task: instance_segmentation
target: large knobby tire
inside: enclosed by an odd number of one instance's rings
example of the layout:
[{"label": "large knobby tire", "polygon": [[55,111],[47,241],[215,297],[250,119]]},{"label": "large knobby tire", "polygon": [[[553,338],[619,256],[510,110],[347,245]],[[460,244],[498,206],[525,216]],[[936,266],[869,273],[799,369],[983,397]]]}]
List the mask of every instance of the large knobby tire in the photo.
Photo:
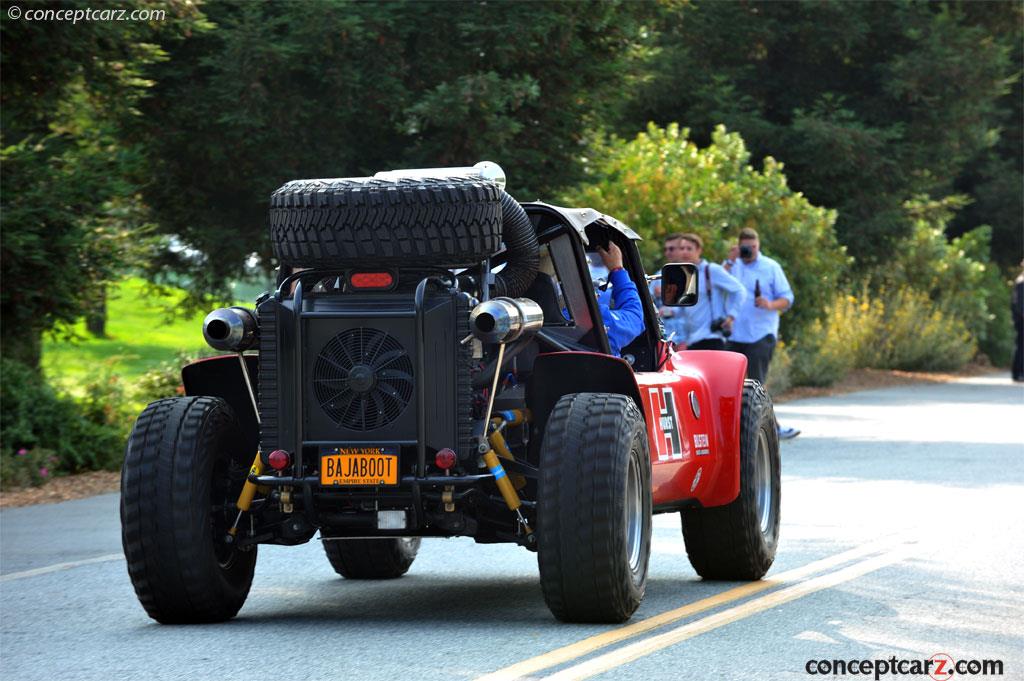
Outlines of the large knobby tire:
[{"label": "large knobby tire", "polygon": [[131,433],[122,470],[121,501],[122,541],[130,577],[138,598],[150,617],[162,623],[196,623],[224,621],[234,616],[243,605],[251,586],[257,554],[255,545],[242,550],[222,541],[238,510],[234,507],[248,470],[236,462],[246,454],[235,450],[245,441],[233,411],[223,400],[207,397],[162,399],[149,405],[138,418]]},{"label": "large knobby tire", "polygon": [[644,420],[632,399],[618,394],[578,393],[562,396],[549,416],[542,442],[537,514],[538,558],[542,590],[549,609],[560,620],[568,622],[618,623],[627,620],[639,605],[645,592],[650,550],[652,506],[650,460]]},{"label": "large knobby tire", "polygon": [[781,488],[781,469],[777,426],[770,397],[758,381],[745,380],[743,390],[740,435],[740,489],[738,497],[729,505],[703,509],[695,508],[682,511],[682,528],[687,554],[692,566],[702,578],[718,580],[757,580],[764,576],[774,560],[779,536]]},{"label": "large knobby tire", "polygon": [[341,267],[371,264],[377,266],[435,265],[451,267],[476,263],[498,252],[502,238],[501,189],[494,183],[472,178],[452,177],[446,178],[389,179],[361,178],[300,180],[287,183],[272,194],[269,212],[269,226],[274,253],[284,265],[300,267]]},{"label": "large knobby tire", "polygon": [[348,579],[393,579],[404,575],[410,568],[417,554],[421,542],[420,538],[369,538],[367,539],[330,539],[323,541],[325,552],[332,566],[338,574]]}]

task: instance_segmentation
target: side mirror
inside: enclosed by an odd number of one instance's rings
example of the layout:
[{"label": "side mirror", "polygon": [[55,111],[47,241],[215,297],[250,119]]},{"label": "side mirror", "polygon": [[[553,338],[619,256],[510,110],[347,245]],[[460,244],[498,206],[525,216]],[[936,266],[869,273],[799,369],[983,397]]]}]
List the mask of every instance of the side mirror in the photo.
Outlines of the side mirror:
[{"label": "side mirror", "polygon": [[688,263],[673,263],[665,265],[662,269],[661,280],[661,288],[662,306],[671,307],[682,307],[696,305],[698,298],[698,271],[696,265]]}]

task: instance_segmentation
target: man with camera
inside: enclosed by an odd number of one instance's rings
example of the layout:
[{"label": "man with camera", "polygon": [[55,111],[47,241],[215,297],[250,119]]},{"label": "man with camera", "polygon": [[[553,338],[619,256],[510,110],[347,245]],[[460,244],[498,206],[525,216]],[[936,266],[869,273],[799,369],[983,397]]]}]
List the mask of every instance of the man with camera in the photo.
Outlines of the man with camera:
[{"label": "man with camera", "polygon": [[673,339],[678,349],[701,350],[724,350],[739,311],[747,296],[744,287],[718,264],[710,263],[702,258],[702,239],[694,234],[672,234],[665,240],[665,255],[668,262],[690,263],[697,265],[699,279],[697,304],[691,307],[676,308],[666,307],[661,310],[667,333],[675,332]]},{"label": "man with camera", "polygon": [[[738,245],[724,265],[751,295],[741,309],[729,343],[729,349],[746,355],[748,359],[747,376],[764,384],[777,340],[780,313],[790,308],[794,300],[792,289],[779,263],[761,253],[758,234],[754,229],[745,228],[740,231]],[[794,437],[800,432],[795,429],[779,427],[779,435],[783,440]]]}]

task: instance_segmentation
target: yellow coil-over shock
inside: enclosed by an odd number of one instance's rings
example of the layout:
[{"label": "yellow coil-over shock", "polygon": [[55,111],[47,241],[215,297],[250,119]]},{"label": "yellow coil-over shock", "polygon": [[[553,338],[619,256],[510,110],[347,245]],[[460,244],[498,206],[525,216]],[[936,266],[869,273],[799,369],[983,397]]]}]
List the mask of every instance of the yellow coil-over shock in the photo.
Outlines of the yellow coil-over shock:
[{"label": "yellow coil-over shock", "polygon": [[533,531],[520,510],[522,503],[516,490],[526,484],[521,476],[515,476],[516,480],[515,484],[510,479],[501,463],[498,455],[509,460],[514,460],[501,433],[501,429],[507,425],[518,425],[528,421],[529,415],[527,410],[511,410],[499,413],[498,417],[490,421],[491,431],[488,436],[489,448],[485,445],[481,445],[482,454],[482,459],[494,477],[498,489],[510,510],[515,513],[529,540],[533,540]]},{"label": "yellow coil-over shock", "polygon": [[234,537],[237,533],[237,528],[243,514],[250,509],[252,502],[257,491],[257,485],[247,478],[253,476],[258,476],[262,473],[263,467],[261,455],[257,452],[237,502],[236,506],[239,510],[238,514],[232,526],[228,531],[229,536]]},{"label": "yellow coil-over shock", "polygon": [[[491,430],[488,438],[492,448],[500,458],[514,462],[514,457],[508,447],[502,432],[505,426],[513,426],[520,425],[529,420],[529,410],[510,410],[498,412],[498,417],[491,420]],[[511,475],[510,479],[515,489],[520,491],[526,484],[526,478],[521,475]]]}]

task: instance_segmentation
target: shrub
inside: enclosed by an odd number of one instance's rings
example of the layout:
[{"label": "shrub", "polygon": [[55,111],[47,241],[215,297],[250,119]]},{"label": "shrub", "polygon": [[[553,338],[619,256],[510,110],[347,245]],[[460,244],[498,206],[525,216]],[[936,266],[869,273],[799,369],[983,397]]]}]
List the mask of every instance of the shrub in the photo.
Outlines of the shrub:
[{"label": "shrub", "polygon": [[963,321],[946,308],[931,301],[927,294],[909,289],[873,296],[865,286],[859,296],[840,295],[826,308],[825,315],[807,326],[791,350],[792,364],[789,372],[793,385],[828,386],[842,379],[852,368],[902,369],[907,370],[957,370],[973,358],[977,348]]},{"label": "shrub", "polygon": [[181,377],[181,368],[184,363],[176,361],[167,361],[162,363],[157,367],[146,372],[137,379],[135,387],[134,395],[137,400],[146,404],[162,398],[178,396],[184,394],[184,390]]},{"label": "shrub", "polygon": [[122,420],[126,410],[123,403],[107,404],[113,389],[103,385],[104,377],[86,387],[87,398],[80,404],[68,396],[59,394],[29,367],[10,359],[1,359],[0,364],[0,451],[4,456],[4,478],[10,464],[12,476],[19,477],[20,463],[14,458],[21,449],[30,452],[51,452],[56,459],[52,466],[45,466],[49,475],[117,467],[122,460],[129,421]]},{"label": "shrub", "polygon": [[1013,347],[1012,326],[1009,311],[1010,287],[989,257],[992,232],[989,226],[980,226],[952,240],[947,240],[945,230],[956,211],[965,205],[966,197],[955,195],[936,200],[921,195],[903,205],[912,223],[911,234],[899,244],[889,265],[875,274],[876,284],[889,290],[910,289],[924,293],[949,316],[959,321],[973,337],[982,351],[997,365],[1008,366]]},{"label": "shrub", "polygon": [[972,359],[977,351],[977,345],[962,320],[941,306],[935,304],[925,293],[905,288],[886,299],[884,318],[877,333],[876,353],[869,366],[876,368],[935,371],[959,369]]},{"label": "shrub", "polygon": [[83,386],[83,396],[76,401],[80,408],[84,417],[91,422],[103,425],[113,425],[123,421],[125,415],[128,411],[126,391],[118,375],[112,373],[108,365],[104,365],[92,379]]},{"label": "shrub", "polygon": [[757,228],[765,253],[781,263],[796,293],[797,305],[782,318],[784,336],[820,317],[836,289],[848,261],[843,248],[837,244],[833,228],[836,212],[815,206],[788,186],[781,164],[770,157],[764,159],[761,171],[749,166],[750,156],[740,135],[720,126],[713,132],[711,144],[703,149],[687,139],[688,131],[673,123],[664,129],[650,123],[646,131],[628,142],[614,137],[596,139],[583,166],[589,181],[561,198],[569,205],[588,205],[621,219],[646,239],[640,245],[649,267],[661,262],[661,240],[669,233],[680,231],[697,232],[705,241],[705,256],[713,261],[723,258],[743,227]]},{"label": "shrub", "polygon": [[766,378],[765,386],[771,395],[775,396],[783,394],[792,387],[791,371],[792,361],[786,344],[780,341],[775,348]]},{"label": "shrub", "polygon": [[184,395],[184,387],[182,382],[181,371],[184,366],[199,359],[224,354],[209,347],[195,351],[178,350],[173,359],[163,361],[157,366],[139,377],[131,394],[137,405],[144,405],[159,399]]},{"label": "shrub", "polygon": [[52,477],[58,469],[59,459],[55,453],[48,449],[38,448],[32,449],[20,448],[16,451],[3,450],[0,454],[0,468],[2,472],[0,479],[0,487],[6,490],[12,487],[39,486]]},{"label": "shrub", "polygon": [[827,307],[822,319],[815,320],[803,330],[798,342],[794,344],[792,378],[794,385],[828,386],[844,378],[851,369],[870,365],[870,358],[874,350],[874,341],[877,336],[884,314],[884,305],[878,299],[872,299],[865,288],[860,297],[849,295],[838,295]]},{"label": "shrub", "polygon": [[134,395],[137,399],[147,403],[163,398],[184,395],[184,388],[182,382],[181,370],[184,366],[200,359],[225,354],[210,348],[204,348],[199,350],[192,351],[178,350],[171,359],[165,360],[139,377],[136,383]]},{"label": "shrub", "polygon": [[815,319],[805,330],[803,337],[807,339],[795,344],[791,378],[793,385],[802,386],[829,386],[843,379],[855,365],[855,357],[853,352],[836,342],[835,335],[829,332],[835,327]]}]

